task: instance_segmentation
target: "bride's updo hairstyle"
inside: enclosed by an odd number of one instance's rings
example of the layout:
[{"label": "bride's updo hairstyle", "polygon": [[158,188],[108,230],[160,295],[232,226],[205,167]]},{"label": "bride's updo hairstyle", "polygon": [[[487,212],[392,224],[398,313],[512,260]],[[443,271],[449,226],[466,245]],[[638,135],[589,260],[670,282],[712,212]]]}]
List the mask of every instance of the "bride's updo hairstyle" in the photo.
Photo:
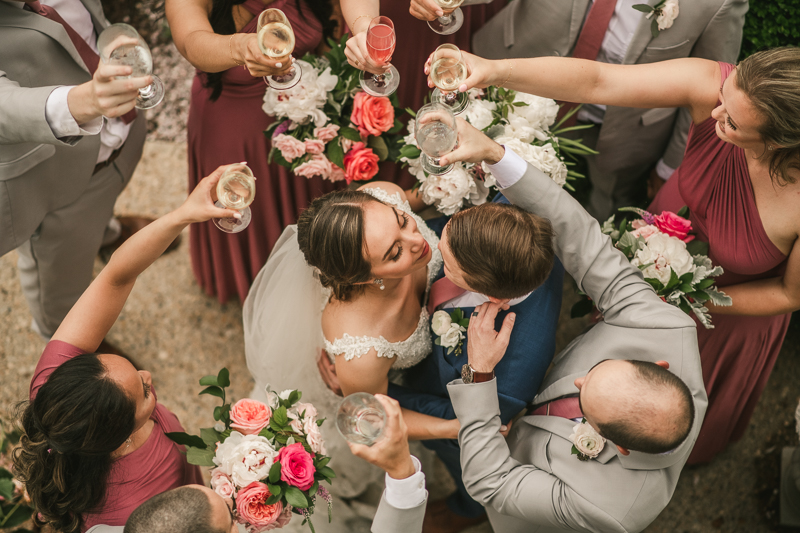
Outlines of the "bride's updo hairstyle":
[{"label": "bride's updo hairstyle", "polygon": [[384,203],[364,191],[343,190],[329,193],[312,201],[308,208],[302,212],[297,223],[298,231],[298,243],[307,263],[319,270],[322,285],[331,289],[335,298],[339,300],[347,300],[357,290],[363,290],[363,285],[356,285],[369,281],[371,277],[371,265],[365,257],[364,222],[364,205],[370,202]]}]

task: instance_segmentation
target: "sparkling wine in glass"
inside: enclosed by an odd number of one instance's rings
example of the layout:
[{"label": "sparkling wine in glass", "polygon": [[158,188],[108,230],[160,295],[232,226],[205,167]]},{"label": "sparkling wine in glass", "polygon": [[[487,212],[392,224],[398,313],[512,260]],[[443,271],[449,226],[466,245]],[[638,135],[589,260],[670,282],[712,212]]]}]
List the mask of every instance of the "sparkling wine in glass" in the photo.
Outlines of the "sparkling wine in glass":
[{"label": "sparkling wine in glass", "polygon": [[[281,10],[274,8],[270,8],[263,11],[259,16],[257,24],[257,41],[260,49],[263,54],[285,65],[291,62],[291,55],[295,46],[295,36],[289,20]],[[302,76],[302,70],[298,67],[292,65],[285,75],[268,76],[264,78],[266,83],[271,87],[278,90],[284,90],[295,86],[300,80]]]},{"label": "sparkling wine in glass", "polygon": [[139,89],[139,95],[136,100],[135,107],[139,109],[149,109],[159,104],[163,99],[165,92],[164,86],[160,78],[152,74],[153,66],[151,51],[146,43],[134,28],[126,24],[118,23],[106,27],[99,36],[97,42],[101,61],[106,64],[130,66],[132,70],[132,75],[119,78],[138,77],[152,75],[153,81],[149,86]]},{"label": "sparkling wine in glass", "polygon": [[[369,56],[375,63],[386,64],[394,52],[396,40],[394,25],[388,17],[380,16],[372,19],[369,26],[366,39]],[[360,79],[360,84],[364,91],[373,96],[388,96],[395,92],[399,85],[400,77],[396,67],[389,65],[390,69],[381,74],[373,74],[363,70]]]},{"label": "sparkling wine in glass", "polygon": [[431,80],[436,87],[431,96],[431,102],[440,102],[451,107],[454,114],[458,115],[466,110],[469,104],[469,99],[466,93],[459,93],[458,88],[468,77],[467,67],[459,48],[452,44],[443,44],[437,48],[432,57],[430,76]]},{"label": "sparkling wine in glass", "polygon": [[381,403],[371,394],[360,392],[347,396],[341,403],[337,412],[336,423],[338,430],[345,439],[351,443],[371,446],[382,436],[386,421],[386,413]]},{"label": "sparkling wine in glass", "polygon": [[421,159],[422,168],[431,175],[442,175],[453,169],[453,164],[441,167],[440,158],[453,150],[457,142],[458,137],[456,120],[451,108],[441,103],[433,102],[422,107],[417,113],[415,121],[415,138],[419,147],[422,152]]},{"label": "sparkling wine in glass", "polygon": [[242,216],[241,220],[231,217],[214,219],[214,224],[221,230],[227,233],[237,233],[245,229],[249,224],[252,217],[250,207],[255,195],[255,178],[250,168],[244,164],[237,164],[229,167],[222,175],[217,185],[217,195],[218,199],[215,206],[238,211]]},{"label": "sparkling wine in glass", "polygon": [[463,2],[463,0],[435,0],[435,3],[444,10],[453,10],[453,11],[428,22],[429,27],[435,32],[442,35],[449,35],[459,30],[463,24],[464,18],[463,12],[459,7]]}]

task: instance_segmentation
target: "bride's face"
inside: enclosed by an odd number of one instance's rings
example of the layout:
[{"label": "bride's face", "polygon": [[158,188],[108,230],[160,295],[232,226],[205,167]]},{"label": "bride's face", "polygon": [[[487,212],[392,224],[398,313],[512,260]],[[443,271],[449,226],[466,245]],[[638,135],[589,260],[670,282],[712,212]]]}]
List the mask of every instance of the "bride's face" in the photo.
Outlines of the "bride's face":
[{"label": "bride's face", "polygon": [[419,231],[415,219],[401,210],[378,202],[368,202],[364,207],[364,219],[365,257],[371,263],[373,277],[390,279],[404,277],[417,270],[425,267],[431,258],[431,249]]}]

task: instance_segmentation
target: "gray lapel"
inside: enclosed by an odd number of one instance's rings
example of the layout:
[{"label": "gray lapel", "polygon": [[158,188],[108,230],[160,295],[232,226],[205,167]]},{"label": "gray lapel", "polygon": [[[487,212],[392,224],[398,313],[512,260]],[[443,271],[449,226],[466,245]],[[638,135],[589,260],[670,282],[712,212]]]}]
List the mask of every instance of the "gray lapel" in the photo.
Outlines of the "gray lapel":
[{"label": "gray lapel", "polygon": [[586,16],[590,0],[574,0],[573,5],[572,16],[570,22],[569,36],[570,48],[570,55],[576,43],[576,42]]},{"label": "gray lapel", "polygon": [[578,390],[574,383],[575,379],[586,376],[587,371],[582,370],[559,379],[551,384],[548,385],[534,398],[533,403],[535,405],[547,402],[557,398],[571,394],[576,394]]},{"label": "gray lapel", "polygon": [[[562,438],[564,440],[551,440],[549,446],[563,446],[567,449],[571,449],[572,444],[569,438],[576,423],[571,420],[557,416],[525,416],[521,420],[531,425],[542,429]],[[592,459],[605,464],[613,458],[619,455],[618,450],[614,444],[607,441],[603,449],[596,459]],[[576,455],[575,460],[580,461]]]},{"label": "gray lapel", "polygon": [[[623,64],[635,64],[644,51],[647,46],[653,38],[651,30],[651,23],[652,19],[647,19],[645,14],[641,12],[641,20],[627,49]],[[641,3],[646,3],[652,6],[661,0],[646,0]]]}]

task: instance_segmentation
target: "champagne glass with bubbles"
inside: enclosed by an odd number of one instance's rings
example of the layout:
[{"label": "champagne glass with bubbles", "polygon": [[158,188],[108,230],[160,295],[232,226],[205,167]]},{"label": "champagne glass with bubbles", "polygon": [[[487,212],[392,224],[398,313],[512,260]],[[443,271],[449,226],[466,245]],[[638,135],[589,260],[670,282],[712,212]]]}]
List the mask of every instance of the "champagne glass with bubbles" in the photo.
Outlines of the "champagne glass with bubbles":
[{"label": "champagne glass with bubbles", "polygon": [[139,89],[139,95],[136,100],[135,107],[139,109],[149,109],[159,104],[163,99],[165,91],[162,81],[156,76],[152,75],[153,65],[151,51],[146,43],[135,29],[129,25],[120,23],[108,26],[99,36],[97,42],[101,61],[106,64],[130,66],[133,73],[129,76],[118,77],[122,79],[132,77],[152,76],[153,82],[146,87]]},{"label": "champagne glass with bubbles", "polygon": [[[395,50],[396,38],[393,22],[388,17],[380,16],[371,20],[367,33],[366,40],[369,56],[376,64],[386,64]],[[388,96],[395,92],[399,85],[400,78],[398,70],[392,64],[388,70],[381,74],[373,74],[363,70],[361,75],[360,84],[364,91],[373,96]]]},{"label": "champagne glass with bubbles", "polygon": [[[263,54],[285,65],[292,61],[291,56],[295,46],[295,36],[289,20],[280,9],[270,8],[264,10],[259,16],[257,24],[257,41],[260,49]],[[300,80],[302,76],[302,69],[297,66],[291,66],[287,73],[283,75],[264,77],[265,82],[271,87],[278,90],[285,90],[295,86]]]},{"label": "champagne glass with bubbles", "polygon": [[445,166],[440,166],[440,158],[453,150],[457,142],[457,126],[455,117],[452,110],[446,105],[434,102],[423,106],[417,113],[415,121],[415,138],[419,147],[422,152],[421,159],[422,168],[431,175],[442,175],[453,169],[453,164]]},{"label": "champagne glass with bubbles", "polygon": [[469,104],[469,99],[466,93],[461,93],[456,89],[466,80],[468,72],[466,64],[459,48],[452,44],[443,44],[437,48],[432,57],[430,76],[431,80],[436,87],[431,96],[431,102],[440,102],[452,108],[454,114],[458,115],[466,110]]},{"label": "champagne glass with bubbles", "polygon": [[347,396],[341,403],[337,413],[336,424],[339,431],[344,438],[351,443],[372,446],[382,435],[386,424],[387,416],[382,404],[371,394],[360,392]]},{"label": "champagne glass with bubbles", "polygon": [[216,207],[231,209],[238,211],[242,216],[241,220],[233,217],[214,219],[214,224],[221,230],[227,233],[237,233],[245,229],[249,224],[252,217],[250,207],[255,195],[255,178],[250,168],[245,163],[229,166],[222,175],[217,185],[217,198]]},{"label": "champagne glass with bubbles", "polygon": [[435,0],[436,4],[443,9],[454,10],[450,13],[442,16],[428,22],[429,27],[435,32],[442,35],[449,35],[456,32],[462,27],[464,19],[463,11],[459,7],[463,2],[463,0]]}]

